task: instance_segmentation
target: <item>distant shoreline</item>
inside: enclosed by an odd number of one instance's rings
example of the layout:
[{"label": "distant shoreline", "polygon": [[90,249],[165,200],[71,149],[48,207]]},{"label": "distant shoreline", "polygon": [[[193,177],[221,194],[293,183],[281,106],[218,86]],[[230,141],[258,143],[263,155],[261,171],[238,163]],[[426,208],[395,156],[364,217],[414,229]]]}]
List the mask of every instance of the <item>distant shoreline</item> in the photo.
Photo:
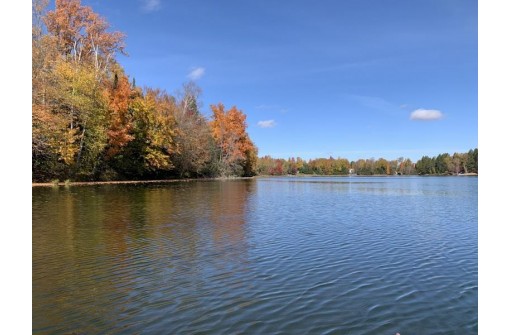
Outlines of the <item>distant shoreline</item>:
[{"label": "distant shoreline", "polygon": [[228,177],[206,178],[171,179],[155,180],[137,180],[115,181],[102,181],[80,182],[33,182],[31,187],[46,187],[69,186],[80,186],[103,185],[114,185],[137,184],[146,184],[169,183],[183,182],[204,181],[214,181],[237,180],[241,180],[272,177],[319,177],[406,177],[410,176],[427,177],[448,177],[478,176],[478,173],[465,173],[467,174],[451,175],[383,175],[379,174],[369,175],[320,175],[310,174],[288,175],[260,175],[252,177]]},{"label": "distant shoreline", "polygon": [[259,175],[255,177],[259,177],[407,177],[411,176],[422,177],[451,177],[476,176],[479,174],[475,173],[467,173],[465,174],[452,175],[444,174],[430,174],[420,175],[416,174],[410,175],[390,175],[384,174],[362,175],[351,174],[343,175],[324,175],[312,174],[282,175]]}]

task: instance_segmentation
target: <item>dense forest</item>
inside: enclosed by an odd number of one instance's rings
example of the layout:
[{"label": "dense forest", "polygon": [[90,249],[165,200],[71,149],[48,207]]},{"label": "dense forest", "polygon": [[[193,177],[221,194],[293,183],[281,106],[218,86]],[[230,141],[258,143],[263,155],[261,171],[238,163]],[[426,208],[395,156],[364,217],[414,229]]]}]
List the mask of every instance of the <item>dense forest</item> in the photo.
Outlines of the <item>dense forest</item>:
[{"label": "dense forest", "polygon": [[389,175],[477,173],[477,148],[466,153],[442,154],[432,158],[425,156],[415,163],[405,158],[389,161],[382,158],[350,161],[344,158],[320,158],[306,161],[300,158],[278,159],[267,156],[258,159],[257,149],[247,133],[246,115],[234,106],[228,109],[221,103],[210,106],[211,117],[206,117],[200,110],[201,89],[193,82],[184,83],[174,96],[162,89],[137,86],[135,79],[126,74],[116,57],[126,55],[123,32],[110,32],[108,22],[89,7],[81,5],[80,0],[56,0],[54,10],[47,10],[48,3],[44,0],[33,0],[32,49],[32,181],[68,180],[79,181],[114,180],[132,180],[205,177],[304,174],[329,175]]},{"label": "dense forest", "polygon": [[294,175],[301,174],[324,175],[346,175],[350,174],[363,175],[454,175],[470,173],[478,173],[478,148],[469,150],[467,153],[456,153],[449,155],[448,153],[440,154],[436,157],[424,156],[414,164],[410,159],[401,158],[389,161],[383,158],[376,159],[360,159],[356,161],[350,161],[345,158],[340,158],[334,159],[334,157],[313,159],[307,161],[300,158],[279,159],[266,156],[258,159],[257,166],[257,173],[263,175]]},{"label": "dense forest", "polygon": [[110,32],[108,22],[87,6],[82,6],[79,0],[56,0],[54,10],[47,10],[47,1],[34,0],[33,6],[32,49],[32,177],[33,181],[66,180],[108,180],[230,176],[253,176],[256,172],[257,150],[246,131],[246,115],[234,106],[228,109],[221,103],[211,106],[212,116],[209,121],[199,110],[201,89],[193,82],[185,83],[176,96],[171,95],[163,89],[137,86],[134,78],[130,79],[116,59],[118,55],[125,54],[124,35],[119,32]]}]

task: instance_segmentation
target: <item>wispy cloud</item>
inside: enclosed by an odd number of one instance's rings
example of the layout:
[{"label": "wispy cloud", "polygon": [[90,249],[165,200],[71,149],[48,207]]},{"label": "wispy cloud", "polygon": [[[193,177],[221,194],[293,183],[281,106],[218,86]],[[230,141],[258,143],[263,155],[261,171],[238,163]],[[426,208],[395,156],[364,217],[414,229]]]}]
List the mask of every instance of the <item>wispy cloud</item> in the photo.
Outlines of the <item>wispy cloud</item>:
[{"label": "wispy cloud", "polygon": [[189,79],[193,80],[197,80],[204,76],[205,72],[205,69],[202,67],[196,67],[198,68],[194,68],[187,76]]},{"label": "wispy cloud", "polygon": [[142,9],[147,12],[151,12],[159,10],[161,7],[161,0],[142,0]]},{"label": "wispy cloud", "polygon": [[281,113],[286,113],[290,110],[288,108],[284,108],[278,105],[274,105],[263,104],[255,106],[255,109],[259,110],[270,111],[275,111]]},{"label": "wispy cloud", "polygon": [[348,62],[337,64],[332,66],[313,68],[307,71],[307,72],[312,74],[328,72],[345,71],[350,71],[356,70],[362,68],[366,68],[379,65],[379,64],[388,62],[393,60],[394,58],[385,57],[387,58],[376,58],[353,62]]},{"label": "wispy cloud", "polygon": [[368,107],[374,109],[386,111],[391,111],[396,109],[395,105],[394,104],[390,103],[384,99],[379,97],[367,96],[353,95],[353,98],[363,105],[363,106]]},{"label": "wispy cloud", "polygon": [[260,127],[263,128],[271,128],[276,126],[276,122],[273,120],[266,120],[264,121],[260,121],[256,124]]},{"label": "wispy cloud", "polygon": [[422,121],[426,121],[439,120],[443,118],[443,114],[441,111],[432,109],[417,109],[410,114],[410,119],[413,120]]},{"label": "wispy cloud", "polygon": [[263,104],[255,106],[255,109],[265,110],[269,110],[278,108],[280,106],[276,105],[272,105]]}]

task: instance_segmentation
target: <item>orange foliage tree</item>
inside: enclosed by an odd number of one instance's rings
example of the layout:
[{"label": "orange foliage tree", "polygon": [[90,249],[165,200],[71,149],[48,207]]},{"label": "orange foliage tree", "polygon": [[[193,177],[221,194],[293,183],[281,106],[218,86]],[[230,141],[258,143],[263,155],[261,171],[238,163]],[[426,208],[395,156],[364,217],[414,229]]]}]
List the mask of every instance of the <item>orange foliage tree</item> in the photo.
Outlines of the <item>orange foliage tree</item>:
[{"label": "orange foliage tree", "polygon": [[217,105],[211,105],[213,115],[213,119],[210,124],[212,132],[214,138],[218,149],[217,160],[220,175],[255,175],[257,150],[246,131],[246,115],[234,106],[226,112],[223,103]]},{"label": "orange foliage tree", "polygon": [[133,129],[133,117],[129,111],[130,105],[132,102],[132,89],[127,76],[119,70],[119,72],[115,72],[112,84],[107,86],[104,93],[108,101],[109,117],[109,122],[107,134],[108,136],[108,148],[106,152],[107,157],[110,158],[114,156],[120,152],[122,148],[135,138],[132,133]]},{"label": "orange foliage tree", "polygon": [[114,62],[116,52],[124,53],[124,35],[119,32],[108,32],[109,25],[106,20],[93,11],[91,7],[81,5],[80,0],[55,0],[55,10],[48,12],[44,20],[46,24],[49,34],[56,39],[59,50],[65,57],[72,59],[75,63],[86,62],[93,64],[96,71],[106,72],[108,66]]}]

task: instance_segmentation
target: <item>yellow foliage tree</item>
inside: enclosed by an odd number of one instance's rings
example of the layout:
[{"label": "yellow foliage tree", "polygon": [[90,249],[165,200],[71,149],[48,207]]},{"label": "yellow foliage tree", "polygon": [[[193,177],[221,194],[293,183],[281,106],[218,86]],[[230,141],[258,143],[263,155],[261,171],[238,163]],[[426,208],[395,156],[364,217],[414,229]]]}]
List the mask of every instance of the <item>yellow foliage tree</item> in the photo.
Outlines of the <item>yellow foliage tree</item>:
[{"label": "yellow foliage tree", "polygon": [[174,138],[176,135],[175,104],[170,96],[162,91],[154,89],[147,89],[145,95],[136,98],[133,104],[133,108],[136,137],[142,142],[141,150],[144,160],[145,168],[150,171],[165,170],[169,170],[174,167],[169,156],[176,151]]}]

